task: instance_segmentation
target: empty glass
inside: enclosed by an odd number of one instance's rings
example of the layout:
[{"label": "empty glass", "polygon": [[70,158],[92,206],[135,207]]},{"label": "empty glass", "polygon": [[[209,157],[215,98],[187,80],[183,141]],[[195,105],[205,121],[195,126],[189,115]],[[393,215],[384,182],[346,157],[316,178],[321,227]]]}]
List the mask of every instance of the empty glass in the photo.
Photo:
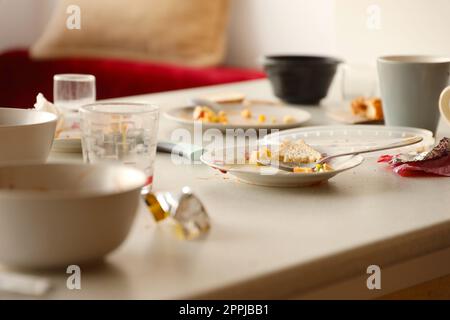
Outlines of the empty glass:
[{"label": "empty glass", "polygon": [[83,153],[84,161],[88,163],[111,162],[120,163],[132,166],[144,171],[148,178],[147,184],[144,188],[143,193],[149,192],[152,188],[154,164],[157,142],[157,135],[159,120],[159,108],[153,105],[138,103],[100,103],[87,105],[80,108]]},{"label": "empty glass", "polygon": [[58,74],[54,76],[54,103],[64,111],[71,112],[77,112],[81,106],[94,103],[96,99],[96,80],[95,76],[86,74]]},{"label": "empty glass", "polygon": [[53,88],[54,103],[64,114],[65,121],[64,126],[64,131],[79,130],[79,109],[84,105],[91,104],[96,101],[96,80],[95,76],[86,74],[58,74],[54,76],[54,90]]}]

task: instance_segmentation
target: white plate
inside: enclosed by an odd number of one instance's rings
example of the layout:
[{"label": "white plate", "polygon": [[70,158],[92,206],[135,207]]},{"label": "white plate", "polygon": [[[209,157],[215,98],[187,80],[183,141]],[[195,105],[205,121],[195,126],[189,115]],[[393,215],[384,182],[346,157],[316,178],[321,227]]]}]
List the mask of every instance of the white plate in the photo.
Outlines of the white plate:
[{"label": "white plate", "polygon": [[424,129],[405,127],[393,127],[373,125],[345,125],[341,126],[321,126],[292,129],[268,135],[261,140],[261,144],[276,144],[284,140],[295,140],[302,139],[314,148],[321,152],[325,152],[330,155],[341,152],[361,150],[366,148],[379,146],[388,144],[405,138],[419,136],[423,138],[422,142],[413,145],[385,151],[370,153],[366,154],[367,157],[377,157],[382,154],[394,154],[421,151],[428,149],[434,145],[435,141],[432,132]]},{"label": "white plate", "polygon": [[79,129],[73,129],[71,130],[67,130],[63,131],[59,134],[58,138],[54,139],[52,149],[53,152],[68,153],[82,153],[81,132]]},{"label": "white plate", "polygon": [[[310,113],[300,109],[291,107],[268,105],[255,105],[248,107],[245,107],[241,104],[224,105],[224,111],[226,111],[228,118],[228,124],[214,123],[203,123],[203,128],[207,129],[212,128],[216,128],[221,130],[230,129],[277,129],[286,129],[298,127],[308,121],[311,117]],[[194,107],[192,106],[185,106],[171,109],[164,113],[165,117],[173,121],[186,126],[193,126],[195,122],[192,118]],[[241,116],[241,111],[246,108],[248,108],[252,114],[252,119],[246,119]],[[290,123],[284,123],[282,119],[286,116],[292,116],[295,120]],[[260,114],[266,115],[266,121],[263,123],[258,122],[257,119]],[[276,119],[275,123],[272,122],[272,119]]]},{"label": "white plate", "polygon": [[323,101],[321,104],[322,109],[323,109],[328,117],[343,124],[384,124],[384,120],[371,120],[365,117],[360,115],[356,115],[352,114],[350,106],[352,101]]},{"label": "white plate", "polygon": [[[337,158],[330,161],[330,165],[334,168],[334,171],[314,173],[292,173],[280,170],[270,167],[264,167],[248,164],[228,164],[230,159],[231,163],[244,159],[253,148],[240,146],[233,148],[228,148],[212,150],[208,151],[201,156],[201,161],[212,168],[216,169],[234,176],[244,182],[257,185],[275,187],[302,187],[314,185],[328,180],[336,175],[360,165],[364,159],[362,156],[352,156]],[[228,160],[224,164],[224,159]]]},{"label": "white plate", "polygon": [[52,152],[69,153],[80,153],[82,152],[82,148],[81,139],[77,138],[58,138],[53,140]]}]

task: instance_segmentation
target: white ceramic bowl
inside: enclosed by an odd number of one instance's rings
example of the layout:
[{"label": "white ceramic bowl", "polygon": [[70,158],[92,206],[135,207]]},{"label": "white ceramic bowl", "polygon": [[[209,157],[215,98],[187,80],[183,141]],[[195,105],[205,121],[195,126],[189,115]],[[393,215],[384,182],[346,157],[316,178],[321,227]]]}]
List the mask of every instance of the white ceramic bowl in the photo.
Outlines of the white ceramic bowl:
[{"label": "white ceramic bowl", "polygon": [[56,115],[46,112],[38,112],[34,110],[30,110],[7,108],[0,108],[0,164],[35,163],[42,163],[46,161],[51,148],[55,132],[57,120]]},{"label": "white ceramic bowl", "polygon": [[81,264],[97,261],[116,248],[123,242],[130,230],[140,199],[140,191],[146,180],[145,174],[138,170],[126,166],[71,164],[43,164],[39,165],[0,167],[0,264],[27,269],[66,267],[72,264]]}]

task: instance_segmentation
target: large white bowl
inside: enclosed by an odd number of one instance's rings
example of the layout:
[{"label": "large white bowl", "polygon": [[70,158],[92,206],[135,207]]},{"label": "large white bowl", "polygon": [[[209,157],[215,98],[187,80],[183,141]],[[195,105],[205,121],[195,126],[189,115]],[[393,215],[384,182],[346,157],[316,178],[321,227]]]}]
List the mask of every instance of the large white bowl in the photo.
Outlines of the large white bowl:
[{"label": "large white bowl", "polygon": [[145,174],[138,170],[129,167],[110,165],[106,166],[75,164],[42,164],[39,165],[13,166],[0,168],[0,264],[22,268],[43,268],[66,267],[72,264],[82,264],[98,260],[119,246],[128,234],[140,201],[140,191],[146,180]]},{"label": "large white bowl", "polygon": [[46,112],[39,112],[34,110],[30,110],[7,108],[0,108],[0,164],[35,163],[42,163],[46,161],[51,148],[55,132],[57,120],[56,115]]}]

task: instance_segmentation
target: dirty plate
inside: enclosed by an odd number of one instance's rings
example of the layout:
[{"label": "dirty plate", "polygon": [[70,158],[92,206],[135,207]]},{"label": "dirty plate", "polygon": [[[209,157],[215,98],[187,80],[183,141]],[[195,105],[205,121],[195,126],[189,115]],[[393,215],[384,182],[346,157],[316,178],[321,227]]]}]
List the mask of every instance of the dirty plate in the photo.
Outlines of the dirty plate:
[{"label": "dirty plate", "polygon": [[82,148],[81,139],[79,138],[71,138],[73,139],[65,138],[58,138],[54,140],[52,148],[52,152],[65,153],[80,153],[82,152]]},{"label": "dirty plate", "polygon": [[[363,162],[364,158],[360,155],[335,158],[328,163],[333,167],[333,171],[313,173],[293,173],[280,170],[270,167],[263,167],[245,163],[245,162],[252,150],[256,150],[256,147],[252,147],[238,146],[239,147],[210,150],[203,154],[201,161],[212,168],[231,175],[244,182],[257,185],[273,187],[302,187],[314,185],[328,180],[337,175],[343,172],[351,169],[359,165]],[[317,151],[323,152],[322,149]]]},{"label": "dirty plate", "polygon": [[73,130],[71,131],[64,131],[60,133],[59,137],[54,139],[52,149],[53,152],[64,153],[82,153],[81,130]]},{"label": "dirty plate", "polygon": [[[301,109],[291,107],[268,105],[254,105],[249,107],[245,107],[241,104],[226,104],[223,109],[227,114],[228,120],[228,124],[216,123],[203,123],[203,128],[207,129],[212,128],[216,128],[220,130],[233,129],[287,129],[301,126],[311,118],[310,113]],[[164,113],[165,117],[179,124],[186,126],[193,126],[196,122],[193,117],[194,106],[185,106],[171,109]],[[241,117],[241,111],[247,108],[251,111],[252,117],[248,119]],[[266,121],[262,123],[258,121],[258,115],[265,115]],[[288,123],[283,122],[285,117],[292,117],[292,121]]]}]

